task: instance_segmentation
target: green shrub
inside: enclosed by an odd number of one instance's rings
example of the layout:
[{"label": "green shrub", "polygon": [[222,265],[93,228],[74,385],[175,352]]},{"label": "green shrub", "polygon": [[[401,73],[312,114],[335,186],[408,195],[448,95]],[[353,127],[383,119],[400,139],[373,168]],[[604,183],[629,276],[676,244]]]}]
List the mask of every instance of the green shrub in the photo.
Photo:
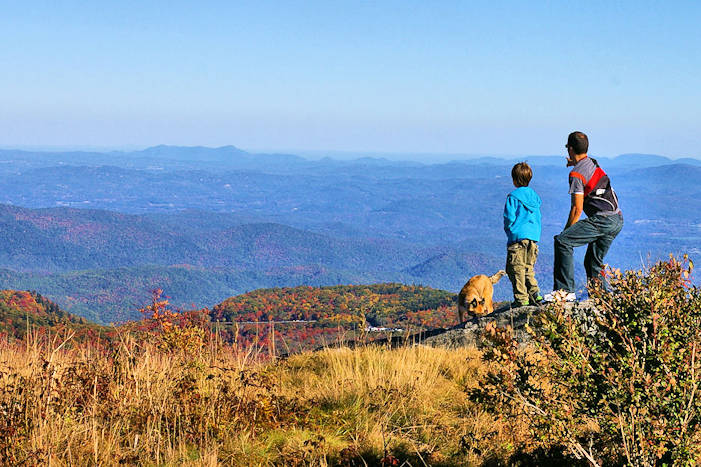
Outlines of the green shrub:
[{"label": "green shrub", "polygon": [[701,460],[701,314],[701,291],[689,282],[693,263],[685,256],[682,260],[671,258],[642,271],[607,270],[608,291],[598,280],[589,287],[590,303],[571,306],[564,303],[554,303],[537,315],[531,328],[532,345],[521,346],[513,339],[511,330],[487,326],[485,335],[491,344],[484,358],[501,363],[471,396],[501,414],[525,413],[529,418],[537,449],[566,447],[571,454],[592,464],[665,465],[692,465]]}]

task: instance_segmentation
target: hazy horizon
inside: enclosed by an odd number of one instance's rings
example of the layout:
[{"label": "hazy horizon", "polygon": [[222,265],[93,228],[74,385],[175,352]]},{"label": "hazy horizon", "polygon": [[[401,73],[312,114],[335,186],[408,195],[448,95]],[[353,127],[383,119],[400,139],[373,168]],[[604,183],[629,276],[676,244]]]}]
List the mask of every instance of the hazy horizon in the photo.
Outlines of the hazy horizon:
[{"label": "hazy horizon", "polygon": [[449,1],[436,3],[396,0],[373,3],[311,1],[307,2],[214,1],[196,5],[185,1],[155,2],[84,3],[71,0],[59,3],[40,0],[31,4],[7,3],[0,18],[0,63],[5,71],[0,76],[0,146],[67,147],[145,147],[159,144],[221,146],[231,142],[243,148],[274,148],[282,152],[326,152],[439,155],[490,154],[561,154],[567,134],[576,129],[589,134],[592,154],[650,153],[673,157],[701,157],[701,90],[699,86],[701,37],[696,30],[701,3],[688,1],[648,2],[527,3],[512,1],[498,3]]},{"label": "hazy horizon", "polygon": [[[395,162],[416,162],[428,164],[456,161],[467,161],[482,158],[492,158],[510,160],[521,158],[525,160],[531,157],[560,157],[565,158],[564,154],[524,154],[470,153],[405,152],[359,151],[339,149],[317,150],[281,148],[247,148],[232,144],[218,146],[196,145],[181,145],[161,144],[165,146],[184,147],[203,147],[214,149],[223,147],[232,146],[252,154],[289,154],[299,156],[312,161],[327,158],[346,161],[364,158],[384,159]],[[17,150],[31,152],[90,152],[103,153],[140,151],[151,147],[162,146],[158,145],[95,146],[73,145],[58,146],[8,145],[0,145],[0,150]],[[614,158],[622,155],[633,154],[660,156],[673,160],[688,158],[701,160],[701,157],[645,153],[624,152],[620,154],[600,154],[592,152],[593,155],[606,158]]]}]

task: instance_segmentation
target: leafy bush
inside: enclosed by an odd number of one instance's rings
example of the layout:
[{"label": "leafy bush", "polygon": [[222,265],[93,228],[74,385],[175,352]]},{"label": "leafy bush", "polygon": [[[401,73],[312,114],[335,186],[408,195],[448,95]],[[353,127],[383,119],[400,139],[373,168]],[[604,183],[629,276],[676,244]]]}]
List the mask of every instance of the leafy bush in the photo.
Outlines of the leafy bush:
[{"label": "leafy bush", "polygon": [[140,325],[141,329],[156,337],[156,343],[161,350],[191,352],[201,350],[211,337],[211,333],[208,328],[208,310],[175,311],[170,308],[168,300],[161,298],[163,290],[157,289],[152,292],[152,303],[139,310],[144,316],[144,320]]},{"label": "leafy bush", "polygon": [[594,465],[620,463],[639,466],[673,464],[690,465],[701,460],[701,293],[689,280],[694,265],[685,255],[680,261],[674,258],[656,264],[647,270],[621,272],[613,269],[607,272],[608,290],[597,280],[589,289],[590,303],[571,306],[561,303],[554,304],[537,315],[532,329],[533,345],[521,346],[513,339],[511,330],[487,326],[486,338],[492,345],[484,358],[502,363],[489,373],[480,388],[472,393],[473,397],[499,413],[523,412],[530,417],[536,448],[565,448],[573,455]]}]

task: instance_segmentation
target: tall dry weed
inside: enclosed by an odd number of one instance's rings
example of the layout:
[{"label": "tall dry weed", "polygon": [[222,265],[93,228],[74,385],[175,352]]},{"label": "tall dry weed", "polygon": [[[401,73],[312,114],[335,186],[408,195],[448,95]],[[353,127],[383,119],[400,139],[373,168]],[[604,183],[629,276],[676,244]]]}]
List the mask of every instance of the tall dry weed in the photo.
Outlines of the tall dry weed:
[{"label": "tall dry weed", "polygon": [[204,347],[188,352],[168,351],[140,335],[127,331],[117,333],[111,343],[73,343],[70,335],[16,342],[0,344],[0,464],[107,465],[124,464],[233,465],[392,465],[403,460],[415,465],[474,465],[486,459],[505,457],[521,435],[508,431],[495,419],[467,400],[465,394],[485,370],[475,349],[447,350],[417,346],[392,350],[383,348],[333,349],[295,356],[284,361],[266,362],[263,355],[239,352],[212,339]]}]

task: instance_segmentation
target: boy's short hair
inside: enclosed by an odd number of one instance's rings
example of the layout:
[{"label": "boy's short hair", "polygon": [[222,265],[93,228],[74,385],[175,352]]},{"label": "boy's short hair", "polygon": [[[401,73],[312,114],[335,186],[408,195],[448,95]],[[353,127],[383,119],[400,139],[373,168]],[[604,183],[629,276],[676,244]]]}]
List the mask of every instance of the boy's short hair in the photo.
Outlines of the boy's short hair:
[{"label": "boy's short hair", "polygon": [[530,166],[525,162],[521,162],[514,165],[512,169],[511,174],[514,184],[519,187],[527,187],[532,179],[532,170]]},{"label": "boy's short hair", "polygon": [[573,152],[578,155],[587,153],[589,144],[587,135],[580,131],[576,131],[569,134],[568,139],[567,146],[572,148]]}]

